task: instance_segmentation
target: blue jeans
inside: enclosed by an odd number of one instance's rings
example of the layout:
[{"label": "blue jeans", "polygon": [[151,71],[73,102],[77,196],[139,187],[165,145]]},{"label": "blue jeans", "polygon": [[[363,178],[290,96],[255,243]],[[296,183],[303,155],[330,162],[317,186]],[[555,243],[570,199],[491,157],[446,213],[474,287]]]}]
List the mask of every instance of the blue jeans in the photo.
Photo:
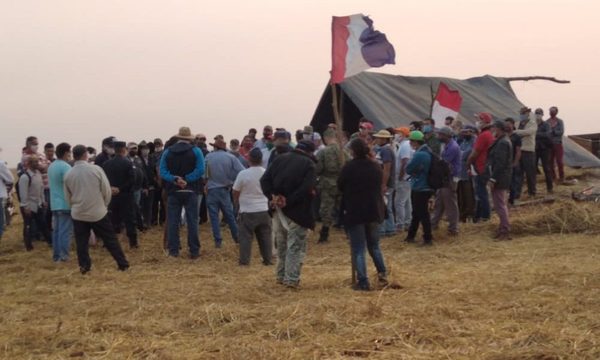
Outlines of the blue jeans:
[{"label": "blue jeans", "polygon": [[5,216],[6,213],[5,208],[6,199],[2,198],[0,198],[0,210],[1,208],[0,215],[0,238],[1,240],[4,230],[4,228],[6,223]]},{"label": "blue jeans", "polygon": [[388,189],[385,195],[385,198],[387,202],[386,209],[386,216],[383,222],[379,228],[380,234],[385,235],[390,235],[395,234],[396,230],[393,209],[393,197],[394,189]]},{"label": "blue jeans", "polygon": [[367,273],[365,254],[365,248],[367,249],[379,274],[386,275],[386,269],[382,253],[379,246],[379,225],[376,223],[368,223],[349,226],[347,228],[347,233],[350,239],[353,262],[355,263],[356,267],[358,282],[358,286],[362,288],[368,288],[369,284]]},{"label": "blue jeans", "polygon": [[52,211],[53,231],[52,241],[53,255],[53,261],[57,262],[60,261],[66,261],[69,259],[70,243],[73,230],[73,224],[69,210],[58,210]]},{"label": "blue jeans", "polygon": [[222,238],[220,228],[219,209],[223,214],[224,220],[229,226],[233,240],[237,243],[238,241],[238,227],[234,215],[233,206],[230,194],[229,188],[223,187],[219,188],[208,189],[206,200],[207,207],[212,229],[213,236],[217,247],[220,247],[222,243]]},{"label": "blue jeans", "polygon": [[182,208],[185,209],[185,213],[188,232],[188,245],[191,256],[199,256],[200,244],[198,229],[198,195],[191,191],[176,191],[168,194],[167,205],[168,228],[167,231],[169,256],[179,256],[180,241],[179,232]]},{"label": "blue jeans", "polygon": [[488,178],[485,176],[479,175],[475,177],[475,190],[477,203],[476,208],[476,213],[474,219],[475,221],[484,220],[489,220],[491,215],[489,197],[487,186]]}]

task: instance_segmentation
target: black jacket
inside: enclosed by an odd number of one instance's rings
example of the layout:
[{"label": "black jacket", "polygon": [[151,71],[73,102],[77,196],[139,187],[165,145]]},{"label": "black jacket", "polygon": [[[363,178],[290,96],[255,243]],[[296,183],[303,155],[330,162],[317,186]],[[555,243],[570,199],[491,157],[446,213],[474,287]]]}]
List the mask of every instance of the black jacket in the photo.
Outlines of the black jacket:
[{"label": "black jacket", "polygon": [[342,194],[342,205],[341,207],[344,224],[349,226],[376,222],[380,223],[384,220],[385,208],[381,188],[383,173],[380,165],[369,159],[353,159],[342,168],[337,184],[339,189]]},{"label": "black jacket", "polygon": [[490,180],[495,183],[495,188],[508,190],[510,187],[512,175],[513,154],[511,141],[509,140],[508,136],[504,136],[497,139],[496,140],[489,149],[488,154],[486,168],[487,174]]},{"label": "black jacket", "polygon": [[94,164],[99,166],[102,167],[106,161],[107,161],[113,158],[114,156],[109,155],[104,151],[103,151],[99,154],[98,154],[94,161]]},{"label": "black jacket", "polygon": [[286,199],[286,205],[282,210],[285,215],[300,226],[311,229],[315,228],[315,221],[312,209],[312,204],[315,192],[316,181],[315,164],[314,160],[309,155],[297,150],[287,153],[279,155],[267,169],[260,181],[263,193],[269,199],[274,195],[283,195]]},{"label": "black jacket", "polygon": [[123,156],[117,155],[115,157],[105,162],[102,166],[110,183],[110,186],[119,188],[119,193],[132,193],[135,179],[134,168],[132,162]]}]

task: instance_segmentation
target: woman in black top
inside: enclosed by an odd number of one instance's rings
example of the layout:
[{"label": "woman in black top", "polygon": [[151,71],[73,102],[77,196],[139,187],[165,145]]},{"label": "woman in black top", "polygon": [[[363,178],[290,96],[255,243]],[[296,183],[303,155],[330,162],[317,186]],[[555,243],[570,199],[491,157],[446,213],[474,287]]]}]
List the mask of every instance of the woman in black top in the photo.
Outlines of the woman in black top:
[{"label": "woman in black top", "polygon": [[363,139],[357,138],[351,142],[349,147],[352,153],[353,159],[344,166],[338,179],[338,187],[342,194],[342,210],[344,223],[351,245],[353,262],[356,266],[358,283],[352,287],[357,290],[370,290],[367,274],[365,256],[365,248],[367,249],[376,267],[380,284],[387,285],[386,270],[382,253],[379,246],[379,224],[383,221],[385,212],[382,191],[382,171],[380,166],[368,156],[370,151]]}]

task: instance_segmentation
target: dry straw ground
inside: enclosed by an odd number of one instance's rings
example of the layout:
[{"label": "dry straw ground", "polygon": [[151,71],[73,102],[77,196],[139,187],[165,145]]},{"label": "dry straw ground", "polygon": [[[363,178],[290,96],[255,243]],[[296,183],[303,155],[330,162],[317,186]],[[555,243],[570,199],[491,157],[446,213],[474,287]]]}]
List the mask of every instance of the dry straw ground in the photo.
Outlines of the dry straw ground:
[{"label": "dry straw ground", "polygon": [[[158,229],[143,235],[141,249],[126,252],[133,267],[126,273],[117,272],[115,265],[103,248],[92,249],[93,271],[85,277],[79,274],[75,261],[58,265],[51,262],[50,249],[40,242],[32,253],[25,253],[19,235],[19,225],[14,223],[0,245],[0,357],[8,359],[85,358],[124,359],[329,359],[348,358],[427,359],[600,359],[600,246],[597,235],[600,225],[598,204],[575,204],[566,202],[521,209],[512,213],[517,235],[513,241],[494,243],[488,238],[495,224],[465,225],[459,238],[446,240],[440,230],[435,247],[423,249],[403,244],[399,236],[382,240],[383,253],[393,279],[405,288],[398,290],[386,289],[364,293],[349,289],[349,249],[341,233],[336,233],[329,245],[317,246],[313,234],[302,275],[302,290],[292,291],[275,284],[272,267],[261,266],[256,247],[251,267],[238,267],[236,247],[230,240],[221,251],[214,249],[206,225],[202,225],[202,252],[200,261],[165,258]],[[369,261],[370,275],[375,272]],[[573,188],[562,188],[564,194]]]}]

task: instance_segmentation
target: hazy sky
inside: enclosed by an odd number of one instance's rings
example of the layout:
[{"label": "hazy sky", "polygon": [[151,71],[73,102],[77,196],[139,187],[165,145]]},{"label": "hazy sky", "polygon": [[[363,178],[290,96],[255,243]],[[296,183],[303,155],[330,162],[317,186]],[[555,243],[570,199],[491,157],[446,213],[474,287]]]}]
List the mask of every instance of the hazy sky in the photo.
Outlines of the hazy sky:
[{"label": "hazy sky", "polygon": [[513,83],[518,96],[531,107],[558,105],[569,134],[600,132],[597,114],[600,54],[600,2],[591,0],[406,0],[402,1],[304,0],[207,1],[47,0],[0,0],[0,145],[4,150],[0,157],[13,166],[27,135],[36,134],[42,143],[67,141],[100,147],[102,137],[113,135],[124,140],[167,138],[184,124],[211,137],[221,132],[226,138],[241,137],[251,127],[261,128],[266,123],[294,130],[309,122],[328,79],[331,43],[330,16],[363,13],[371,16],[377,29],[385,33],[396,49],[396,65],[374,70],[405,75],[434,75],[462,78],[491,74],[502,76],[547,75],[572,80],[570,86],[545,82]]}]

